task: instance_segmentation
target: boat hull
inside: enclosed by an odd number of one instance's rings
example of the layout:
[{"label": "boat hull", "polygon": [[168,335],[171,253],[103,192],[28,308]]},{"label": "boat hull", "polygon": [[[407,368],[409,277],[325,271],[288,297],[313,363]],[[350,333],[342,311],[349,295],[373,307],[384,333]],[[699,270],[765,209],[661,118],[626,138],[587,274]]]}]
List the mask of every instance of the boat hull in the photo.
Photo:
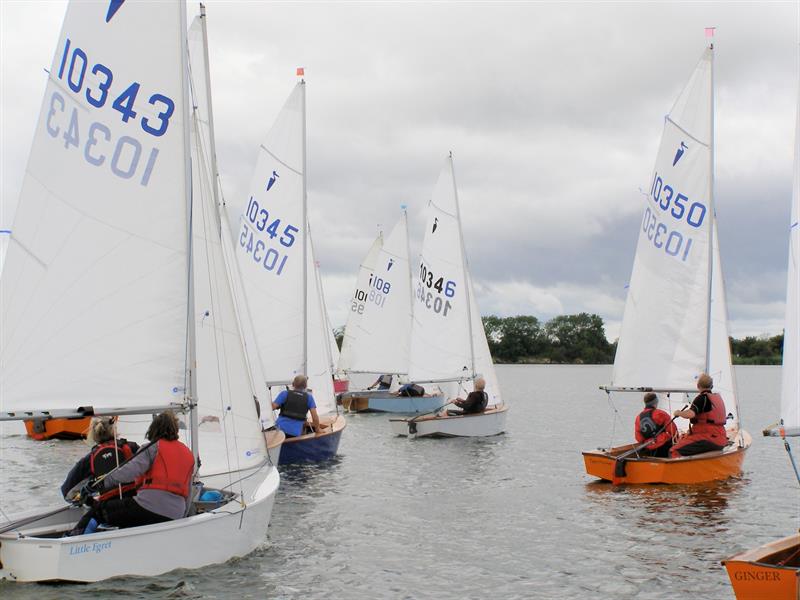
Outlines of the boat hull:
[{"label": "boat hull", "polygon": [[324,461],[332,459],[337,454],[342,432],[347,424],[343,416],[338,415],[330,421],[330,426],[321,434],[310,433],[302,436],[286,438],[281,447],[278,464],[282,465]]},{"label": "boat hull", "polygon": [[283,443],[286,439],[285,433],[277,428],[273,428],[264,432],[264,435],[267,447],[268,454],[271,464],[276,465],[278,464],[282,446]]},{"label": "boat hull", "polygon": [[[797,600],[800,596],[800,543],[800,534],[796,534],[739,554],[722,561],[728,573],[737,600],[754,600],[764,598],[775,600]],[[781,561],[787,564],[781,565]]]},{"label": "boat hull", "polygon": [[85,439],[91,423],[91,417],[82,417],[80,418],[61,418],[41,420],[28,420],[24,421],[27,434],[31,438],[39,441],[51,439],[63,439],[68,440]]},{"label": "boat hull", "polygon": [[431,412],[442,407],[445,402],[443,394],[414,397],[400,396],[386,390],[363,390],[347,393],[342,396],[342,404],[345,409],[351,412],[379,412],[405,414],[418,414]]},{"label": "boat hull", "polygon": [[400,419],[390,419],[391,430],[397,435],[413,438],[426,437],[488,437],[504,433],[508,406],[504,405],[496,408],[489,409],[482,413],[459,416],[434,416],[418,418]]},{"label": "boat hull", "polygon": [[[0,534],[0,579],[28,582],[57,581],[92,582],[119,576],[156,576],[179,568],[192,569],[225,562],[233,558],[247,555],[265,541],[267,529],[280,479],[276,468],[266,465],[263,469],[264,475],[259,484],[253,486],[253,493],[245,495],[246,507],[242,506],[238,498],[212,511],[169,522],[64,538],[42,536],[71,528],[82,514],[82,509],[72,508],[15,532]],[[12,520],[32,515],[34,512],[14,516]]]},{"label": "boat hull", "polygon": [[616,457],[635,446],[628,445],[610,449],[583,452],[586,474],[617,484],[691,484],[726,479],[740,474],[745,454],[752,440],[747,432],[743,431],[735,437],[734,444],[725,450],[672,459],[646,457],[625,459],[625,477],[615,477]]}]

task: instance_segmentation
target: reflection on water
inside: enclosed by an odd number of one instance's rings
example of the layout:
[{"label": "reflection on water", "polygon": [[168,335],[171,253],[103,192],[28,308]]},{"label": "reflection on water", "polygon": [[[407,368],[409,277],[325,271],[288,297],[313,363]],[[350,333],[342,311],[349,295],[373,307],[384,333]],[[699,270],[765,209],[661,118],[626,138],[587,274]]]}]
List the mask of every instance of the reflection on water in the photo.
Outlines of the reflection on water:
[{"label": "reflection on water", "polygon": [[[613,412],[596,386],[609,380],[610,367],[511,366],[498,368],[502,391],[511,404],[507,434],[487,439],[410,440],[392,435],[385,415],[349,415],[337,459],[324,464],[284,467],[266,544],[247,557],[195,571],[184,571],[148,579],[125,579],[83,586],[0,585],[0,597],[5,598],[189,598],[635,598],[733,598],[720,559],[797,530],[798,490],[779,440],[757,437],[746,455],[743,477],[702,486],[618,486],[594,482],[584,471],[581,450],[606,444],[613,425]],[[0,504],[5,511],[59,502],[58,487],[68,469],[87,449],[81,442],[35,443],[20,436],[1,437]],[[776,419],[780,370],[760,367],[737,369],[745,428],[755,430]],[[638,403],[618,404],[617,440],[631,438]]]}]

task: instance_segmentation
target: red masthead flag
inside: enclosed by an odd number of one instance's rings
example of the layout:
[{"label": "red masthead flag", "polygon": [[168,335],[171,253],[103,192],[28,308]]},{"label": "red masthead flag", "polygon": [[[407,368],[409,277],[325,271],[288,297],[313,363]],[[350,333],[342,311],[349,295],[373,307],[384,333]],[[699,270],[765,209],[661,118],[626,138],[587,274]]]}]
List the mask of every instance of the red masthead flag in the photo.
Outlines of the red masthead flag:
[{"label": "red masthead flag", "polygon": [[296,71],[296,75],[299,76],[304,76],[304,68],[302,67],[297,67]]}]

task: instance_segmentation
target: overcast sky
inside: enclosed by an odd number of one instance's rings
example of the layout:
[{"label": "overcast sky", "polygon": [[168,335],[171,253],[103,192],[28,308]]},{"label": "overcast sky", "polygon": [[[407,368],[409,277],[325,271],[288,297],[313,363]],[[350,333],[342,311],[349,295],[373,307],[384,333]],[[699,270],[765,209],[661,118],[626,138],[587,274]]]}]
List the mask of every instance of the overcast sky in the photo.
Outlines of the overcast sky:
[{"label": "overcast sky", "polygon": [[[359,262],[382,225],[387,234],[405,203],[409,208],[413,255],[421,242],[425,206],[448,150],[454,153],[467,251],[482,314],[532,314],[543,320],[562,313],[595,312],[605,319],[610,340],[617,336],[645,198],[638,190],[649,182],[665,116],[705,48],[704,27],[716,26],[717,213],[732,332],[736,336],[782,331],[795,111],[797,105],[800,2],[528,3],[284,3],[208,1],[207,12],[218,159],[226,198],[245,194],[260,142],[295,83],[295,67],[305,66],[308,100],[308,177],[310,213],[332,324],[343,325]],[[2,146],[0,229],[10,228],[46,81],[66,3],[0,1],[0,131]]]}]

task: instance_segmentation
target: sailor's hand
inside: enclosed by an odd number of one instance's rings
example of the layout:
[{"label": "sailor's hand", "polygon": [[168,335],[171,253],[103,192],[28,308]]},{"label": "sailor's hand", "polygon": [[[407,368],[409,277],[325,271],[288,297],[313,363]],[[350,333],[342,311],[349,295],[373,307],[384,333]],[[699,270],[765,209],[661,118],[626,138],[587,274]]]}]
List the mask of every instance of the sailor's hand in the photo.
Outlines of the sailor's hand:
[{"label": "sailor's hand", "polygon": [[94,496],[95,490],[89,485],[91,484],[86,484],[81,488],[79,498],[79,504],[84,504],[91,507],[95,502]]}]

